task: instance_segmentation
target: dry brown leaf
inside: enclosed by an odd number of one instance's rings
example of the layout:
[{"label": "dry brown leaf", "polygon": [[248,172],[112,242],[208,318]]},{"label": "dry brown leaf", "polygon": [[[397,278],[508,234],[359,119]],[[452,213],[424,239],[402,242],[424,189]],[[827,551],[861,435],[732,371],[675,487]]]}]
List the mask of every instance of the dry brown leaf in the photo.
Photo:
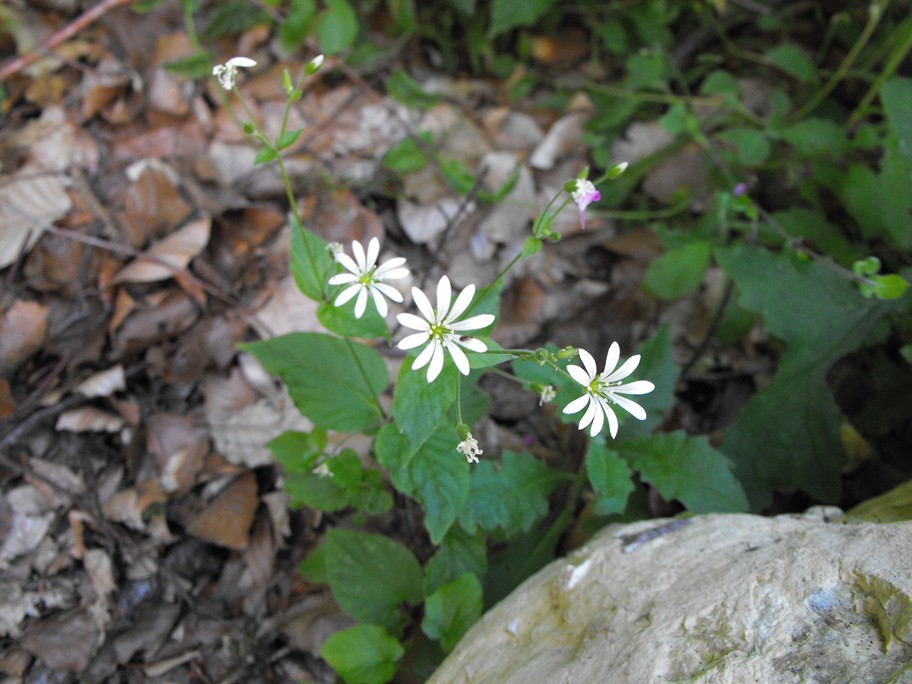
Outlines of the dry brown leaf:
[{"label": "dry brown leaf", "polygon": [[14,176],[0,179],[0,270],[10,265],[23,253],[27,253],[35,244],[48,226],[67,214],[72,207],[72,202],[63,185],[56,175],[20,172]]},{"label": "dry brown leaf", "polygon": [[58,418],[54,428],[59,431],[82,432],[108,432],[113,433],[119,431],[126,423],[121,416],[93,407],[82,407],[62,413]]},{"label": "dry brown leaf", "polygon": [[199,512],[187,514],[186,527],[189,534],[203,540],[229,549],[242,550],[248,545],[248,535],[258,503],[258,489],[255,475],[248,471],[241,474]]},{"label": "dry brown leaf", "polygon": [[35,624],[20,640],[20,645],[38,657],[51,669],[72,672],[80,672],[87,667],[96,648],[98,631],[89,613],[81,608],[61,614],[45,618]]},{"label": "dry brown leaf", "polygon": [[63,172],[75,166],[93,171],[97,169],[100,156],[97,142],[88,131],[70,120],[67,110],[60,106],[50,106],[44,108],[39,118],[31,122],[17,134],[17,144],[27,149],[29,161],[26,166],[30,171],[56,171]]},{"label": "dry brown leaf", "polygon": [[148,298],[143,304],[143,308],[131,313],[114,336],[113,347],[118,354],[129,354],[142,350],[159,341],[180,333],[195,323],[199,316],[199,308],[187,294],[170,291],[164,299]]},{"label": "dry brown leaf", "polygon": [[107,52],[95,68],[86,72],[80,84],[83,97],[81,112],[84,122],[92,118],[111,102],[129,86],[131,81],[128,71],[121,62]]},{"label": "dry brown leaf", "polygon": [[24,300],[16,300],[0,319],[0,375],[8,376],[22,363],[43,346],[48,333],[48,308],[36,302]]},{"label": "dry brown leaf", "polygon": [[16,405],[11,393],[8,381],[4,378],[0,376],[0,420],[5,418],[15,411]]},{"label": "dry brown leaf", "polygon": [[54,513],[47,513],[42,515],[26,515],[18,514],[14,515],[0,551],[0,568],[4,567],[8,562],[33,550],[39,546],[47,533],[54,518]]},{"label": "dry brown leaf", "polygon": [[74,392],[79,393],[87,397],[109,397],[114,393],[126,389],[126,384],[123,367],[119,364],[111,368],[96,373],[87,378],[74,388]]},{"label": "dry brown leaf", "polygon": [[552,125],[545,136],[533,152],[529,160],[529,165],[533,168],[543,170],[551,169],[562,158],[584,149],[582,138],[583,125],[593,116],[595,109],[593,103],[584,93],[576,93],[568,105],[568,112]]},{"label": "dry brown leaf", "polygon": [[209,450],[209,434],[201,418],[192,416],[182,416],[170,414],[154,414],[147,422],[147,448],[156,458],[159,468],[162,489],[168,493],[187,491],[196,483],[198,475],[204,464]]},{"label": "dry brown leaf", "polygon": [[106,552],[100,549],[90,549],[85,552],[83,559],[83,563],[86,571],[89,576],[92,586],[97,596],[102,597],[109,595],[118,587],[114,579],[112,563],[110,558]]},{"label": "dry brown leaf", "polygon": [[134,488],[121,491],[102,502],[102,509],[106,517],[110,520],[121,522],[134,529],[144,530],[145,526],[143,515],[146,510],[154,504],[163,503],[168,499],[157,479],[152,479],[139,484]]},{"label": "dry brown leaf", "polygon": [[212,219],[204,218],[192,222],[153,245],[135,260],[126,266],[112,279],[112,283],[136,283],[153,282],[174,277],[176,273],[186,268],[192,259],[199,255],[208,243]]}]

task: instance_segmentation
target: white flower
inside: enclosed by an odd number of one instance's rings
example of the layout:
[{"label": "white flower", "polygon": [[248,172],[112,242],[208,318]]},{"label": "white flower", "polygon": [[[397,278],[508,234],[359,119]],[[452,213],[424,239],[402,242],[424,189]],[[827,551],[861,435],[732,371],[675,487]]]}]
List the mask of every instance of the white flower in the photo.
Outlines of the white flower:
[{"label": "white flower", "polygon": [[553,386],[547,385],[541,390],[539,402],[539,406],[540,406],[553,400],[556,396],[556,392]]},{"label": "white flower", "polygon": [[613,342],[606,357],[605,370],[599,375],[593,357],[585,349],[579,349],[579,355],[585,368],[573,365],[568,365],[567,370],[571,377],[586,389],[586,393],[566,406],[563,412],[567,414],[574,414],[588,407],[580,422],[579,429],[582,430],[591,425],[590,434],[594,437],[602,430],[604,418],[608,419],[610,433],[613,439],[618,432],[618,419],[609,403],[614,403],[627,411],[637,419],[642,420],[646,418],[646,410],[621,394],[641,395],[651,392],[656,388],[650,381],[636,381],[625,385],[621,381],[633,373],[640,361],[640,355],[631,356],[621,367],[616,369],[620,356],[620,351],[617,342]]},{"label": "white flower", "polygon": [[362,245],[356,241],[352,242],[354,260],[341,251],[335,255],[336,260],[350,273],[342,273],[332,276],[327,283],[331,285],[350,285],[335,298],[335,306],[342,306],[358,294],[355,306],[355,318],[361,318],[365,311],[368,295],[372,295],[376,307],[381,316],[385,317],[389,311],[384,297],[396,302],[403,302],[403,297],[396,289],[381,281],[406,277],[409,273],[407,268],[402,267],[407,259],[399,257],[390,259],[380,266],[375,266],[380,249],[379,240],[375,237],[369,241],[366,254]]},{"label": "white flower", "polygon": [[475,293],[475,285],[471,284],[462,290],[451,307],[451,287],[449,279],[445,275],[439,280],[436,291],[437,309],[432,308],[427,296],[417,288],[412,288],[413,299],[424,319],[409,313],[398,314],[397,319],[402,326],[420,331],[404,338],[397,344],[400,349],[409,350],[428,343],[412,364],[412,370],[418,370],[428,363],[427,382],[432,382],[442,370],[444,359],[444,348],[449,352],[460,373],[467,375],[470,371],[469,361],[460,347],[482,353],[488,349],[484,343],[470,336],[460,335],[465,331],[480,329],[491,325],[496,318],[490,314],[480,314],[461,321],[455,320],[467,310]]},{"label": "white flower", "polygon": [[226,90],[230,90],[234,87],[238,68],[249,68],[255,66],[256,62],[249,58],[240,56],[231,58],[223,65],[217,65],[213,68],[212,73]]},{"label": "white flower", "polygon": [[471,432],[468,432],[465,439],[457,444],[457,451],[465,455],[469,463],[473,462],[478,463],[479,461],[478,456],[484,453],[479,447],[477,440],[473,438]]},{"label": "white flower", "polygon": [[328,466],[326,460],[317,466],[313,468],[311,472],[318,477],[322,479],[335,477],[334,475],[330,470]]},{"label": "white flower", "polygon": [[571,194],[573,201],[577,204],[580,214],[581,227],[585,230],[585,210],[590,203],[601,199],[600,193],[595,187],[593,183],[584,179],[577,179],[575,187]]}]

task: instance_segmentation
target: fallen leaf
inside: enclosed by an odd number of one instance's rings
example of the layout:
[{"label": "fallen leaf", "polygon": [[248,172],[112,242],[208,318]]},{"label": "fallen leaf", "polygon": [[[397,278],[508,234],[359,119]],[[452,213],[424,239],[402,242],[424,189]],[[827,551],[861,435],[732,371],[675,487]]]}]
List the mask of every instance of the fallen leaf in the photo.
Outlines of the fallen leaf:
[{"label": "fallen leaf", "polygon": [[106,552],[100,549],[90,549],[85,552],[83,559],[83,564],[92,584],[93,589],[98,597],[105,597],[112,593],[117,587],[114,577],[111,559]]},{"label": "fallen leaf", "polygon": [[208,243],[212,219],[206,218],[194,221],[153,245],[135,260],[127,265],[112,279],[112,283],[134,283],[153,282],[174,277],[176,273],[185,269],[193,258],[199,255]]},{"label": "fallen leaf", "polygon": [[14,176],[4,178],[0,184],[0,225],[3,229],[0,233],[0,270],[10,265],[23,253],[27,253],[35,244],[48,226],[67,214],[72,207],[72,202],[63,185],[56,175],[20,172]]},{"label": "fallen leaf", "polygon": [[21,637],[20,645],[42,660],[51,669],[72,672],[80,672],[88,666],[91,657],[96,650],[98,631],[87,611],[81,608],[61,614],[45,618],[38,622]]},{"label": "fallen leaf", "polygon": [[189,490],[195,483],[209,451],[209,433],[201,418],[193,416],[182,416],[170,414],[155,414],[149,418],[146,424],[147,434],[147,448],[156,458],[159,469],[162,488],[166,493],[183,492]]},{"label": "fallen leaf", "polygon": [[199,539],[230,549],[242,550],[248,545],[248,534],[259,502],[256,477],[252,472],[247,471],[238,476],[200,511],[187,514],[186,527],[189,534]]},{"label": "fallen leaf", "polygon": [[582,139],[583,126],[594,114],[595,108],[590,99],[583,93],[578,93],[573,96],[568,107],[568,112],[554,123],[534,151],[529,159],[529,165],[536,169],[545,170],[553,168],[561,157],[566,157],[577,151],[584,149]]},{"label": "fallen leaf", "polygon": [[126,383],[123,368],[120,364],[114,367],[95,373],[75,387],[73,391],[88,397],[110,397],[114,392],[123,391],[126,387]]},{"label": "fallen leaf", "polygon": [[[22,363],[43,347],[48,331],[48,308],[36,302],[24,300],[16,300],[0,319],[0,375],[9,376]],[[2,231],[0,231],[0,240],[2,240]],[[4,211],[0,204],[0,212]],[[1,217],[0,225],[3,225]]]},{"label": "fallen leaf", "polygon": [[107,432],[111,433],[118,432],[126,423],[121,416],[93,407],[82,407],[61,413],[55,424],[55,429],[59,431],[82,432]]}]

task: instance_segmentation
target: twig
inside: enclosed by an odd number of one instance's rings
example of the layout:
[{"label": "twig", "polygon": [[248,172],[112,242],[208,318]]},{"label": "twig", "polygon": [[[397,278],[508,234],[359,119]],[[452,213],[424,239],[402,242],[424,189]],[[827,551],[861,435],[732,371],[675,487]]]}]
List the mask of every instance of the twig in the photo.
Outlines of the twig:
[{"label": "twig", "polygon": [[0,70],[0,83],[15,75],[42,57],[48,55],[56,47],[87,27],[108,12],[120,6],[129,4],[134,0],[103,0],[68,25],[51,35],[42,45],[31,52],[14,59]]}]

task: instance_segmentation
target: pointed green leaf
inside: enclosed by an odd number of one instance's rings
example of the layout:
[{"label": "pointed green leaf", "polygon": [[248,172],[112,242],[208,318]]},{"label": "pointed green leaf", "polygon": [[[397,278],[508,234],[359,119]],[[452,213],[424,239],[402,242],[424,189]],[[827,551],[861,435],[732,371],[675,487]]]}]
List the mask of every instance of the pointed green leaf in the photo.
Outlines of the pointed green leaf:
[{"label": "pointed green leaf", "polygon": [[881,95],[888,124],[898,143],[898,151],[908,168],[912,169],[912,118],[909,114],[912,110],[912,78],[898,77],[887,80],[881,88]]},{"label": "pointed green leaf", "polygon": [[402,623],[403,617],[399,609],[401,604],[415,605],[423,599],[423,572],[413,554],[403,545],[387,537],[380,535],[333,528],[328,531],[324,544],[327,577],[334,596],[342,608],[359,622],[377,624],[392,628]]},{"label": "pointed green leaf", "polygon": [[294,216],[291,216],[291,271],[296,283],[303,294],[315,301],[323,301],[328,287],[327,283],[334,263],[326,242],[302,226]]},{"label": "pointed green leaf", "polygon": [[320,649],[320,654],[348,684],[384,684],[392,679],[397,669],[397,663],[405,651],[404,647],[381,626],[365,624],[360,625],[336,632],[329,637]]},{"label": "pointed green leaf", "polygon": [[388,381],[386,364],[376,350],[360,344],[321,333],[293,333],[268,340],[241,345],[242,349],[253,354],[269,372],[280,377],[286,385],[295,404],[299,410],[319,427],[344,431],[366,430],[379,424],[384,418],[377,396],[387,387]]},{"label": "pointed green leaf", "polygon": [[445,652],[451,651],[466,632],[481,617],[482,607],[482,587],[475,574],[467,573],[441,587],[427,598],[425,604],[425,616],[421,626],[425,634],[433,639],[439,639]]},{"label": "pointed green leaf", "polygon": [[351,47],[354,43],[359,29],[357,16],[352,6],[348,0],[325,0],[326,8],[317,18],[315,31],[323,53],[330,55],[334,55]]},{"label": "pointed green leaf", "polygon": [[430,595],[444,584],[453,580],[466,573],[472,573],[480,577],[484,575],[487,568],[487,558],[486,535],[480,531],[471,535],[458,525],[450,528],[444,537],[437,551],[428,562],[425,568],[425,594]]},{"label": "pointed green leaf", "polygon": [[628,498],[634,487],[631,470],[627,463],[619,457],[617,452],[607,448],[602,442],[590,439],[586,456],[585,465],[588,478],[597,497],[592,511],[597,515],[606,515],[622,513],[626,507]]}]

